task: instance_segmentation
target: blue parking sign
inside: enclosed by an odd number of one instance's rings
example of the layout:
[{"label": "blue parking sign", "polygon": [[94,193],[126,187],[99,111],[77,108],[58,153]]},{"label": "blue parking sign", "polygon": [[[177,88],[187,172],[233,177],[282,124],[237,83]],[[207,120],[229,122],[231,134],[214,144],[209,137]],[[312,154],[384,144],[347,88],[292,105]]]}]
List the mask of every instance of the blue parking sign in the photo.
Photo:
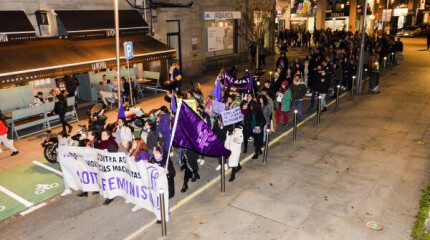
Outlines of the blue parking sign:
[{"label": "blue parking sign", "polygon": [[133,56],[133,43],[131,42],[124,42],[124,48],[125,58],[128,59],[133,58],[134,54]]}]

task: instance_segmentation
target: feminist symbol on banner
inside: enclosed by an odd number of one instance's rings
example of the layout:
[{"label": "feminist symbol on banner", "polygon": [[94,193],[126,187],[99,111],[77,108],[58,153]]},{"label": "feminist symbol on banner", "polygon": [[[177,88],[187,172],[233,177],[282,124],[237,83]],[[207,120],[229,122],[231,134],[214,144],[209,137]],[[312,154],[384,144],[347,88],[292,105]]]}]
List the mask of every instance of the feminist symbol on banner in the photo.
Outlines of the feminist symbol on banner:
[{"label": "feminist symbol on banner", "polygon": [[201,149],[208,146],[209,145],[208,141],[214,141],[216,137],[215,135],[210,136],[210,134],[205,127],[204,129],[203,126],[205,124],[202,120],[198,125],[197,127],[198,129],[202,129],[203,130],[199,132],[199,135],[197,141],[199,145],[200,150]]}]

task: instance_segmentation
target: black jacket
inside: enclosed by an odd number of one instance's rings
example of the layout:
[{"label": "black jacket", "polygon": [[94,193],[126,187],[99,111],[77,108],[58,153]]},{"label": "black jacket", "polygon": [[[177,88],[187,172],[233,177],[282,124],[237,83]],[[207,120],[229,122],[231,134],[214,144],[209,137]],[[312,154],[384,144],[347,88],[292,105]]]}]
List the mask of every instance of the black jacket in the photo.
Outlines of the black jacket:
[{"label": "black jacket", "polygon": [[330,82],[328,77],[326,76],[321,76],[321,77],[317,84],[317,89],[318,93],[325,94],[329,93],[328,92],[328,90],[330,86]]},{"label": "black jacket", "polygon": [[66,98],[64,95],[65,94],[60,94],[55,97],[59,100],[56,102],[55,103],[54,108],[54,112],[57,114],[61,114],[66,113],[66,109],[67,105]]},{"label": "black jacket", "polygon": [[292,99],[295,100],[304,99],[302,98],[306,95],[307,89],[306,84],[302,83],[302,84],[295,85],[294,83],[290,86],[292,97]]}]

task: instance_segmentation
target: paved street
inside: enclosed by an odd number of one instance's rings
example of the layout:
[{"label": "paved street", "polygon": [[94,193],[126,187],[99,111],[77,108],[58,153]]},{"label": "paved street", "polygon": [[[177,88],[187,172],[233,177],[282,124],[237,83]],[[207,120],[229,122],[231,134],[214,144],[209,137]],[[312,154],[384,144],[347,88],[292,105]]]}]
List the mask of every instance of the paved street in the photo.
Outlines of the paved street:
[{"label": "paved street", "polygon": [[[430,52],[425,51],[425,38],[415,39],[403,39],[405,46],[405,62],[389,71],[381,78],[380,89],[381,93],[376,95],[362,94],[349,101],[349,94],[341,99],[339,112],[334,112],[334,105],[328,106],[328,111],[322,114],[321,124],[317,125],[315,117],[308,118],[299,128],[298,141],[293,142],[291,134],[277,138],[285,129],[279,129],[272,141],[267,165],[252,159],[247,154],[243,156],[244,165],[233,183],[227,183],[226,194],[220,194],[218,174],[215,170],[216,160],[207,160],[201,171],[202,179],[190,184],[188,193],[180,193],[183,173],[178,171],[176,178],[176,195],[171,202],[171,220],[168,224],[168,239],[373,239],[408,239],[417,213],[421,190],[429,182],[430,106]],[[0,239],[56,239],[60,236],[64,239],[119,239],[131,236],[137,239],[154,239],[161,238],[160,226],[156,224],[152,213],[142,210],[131,213],[131,207],[118,197],[109,207],[102,206],[103,198],[91,195],[85,199],[78,198],[74,194],[63,198],[56,196],[47,201],[48,205],[26,216],[15,215],[0,222]],[[43,157],[39,144],[41,135],[22,140],[27,148],[21,150],[22,156],[16,163],[4,158],[0,161],[3,171]],[[376,221],[384,224],[384,230],[377,232],[365,228],[368,221]],[[147,111],[159,102],[160,96],[145,100],[143,107]],[[211,90],[213,82],[204,85],[205,94]],[[417,144],[417,140],[425,141],[426,145]],[[109,112],[112,117],[116,112]]]}]

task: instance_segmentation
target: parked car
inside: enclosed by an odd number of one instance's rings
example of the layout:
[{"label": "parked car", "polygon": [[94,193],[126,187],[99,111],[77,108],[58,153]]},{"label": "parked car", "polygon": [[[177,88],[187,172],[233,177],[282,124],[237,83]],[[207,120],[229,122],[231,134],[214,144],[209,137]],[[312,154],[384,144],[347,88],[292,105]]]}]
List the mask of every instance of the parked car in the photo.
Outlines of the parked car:
[{"label": "parked car", "polygon": [[420,36],[422,33],[422,31],[420,27],[413,26],[409,26],[404,28],[399,32],[397,34],[398,36],[403,37],[413,37]]}]

